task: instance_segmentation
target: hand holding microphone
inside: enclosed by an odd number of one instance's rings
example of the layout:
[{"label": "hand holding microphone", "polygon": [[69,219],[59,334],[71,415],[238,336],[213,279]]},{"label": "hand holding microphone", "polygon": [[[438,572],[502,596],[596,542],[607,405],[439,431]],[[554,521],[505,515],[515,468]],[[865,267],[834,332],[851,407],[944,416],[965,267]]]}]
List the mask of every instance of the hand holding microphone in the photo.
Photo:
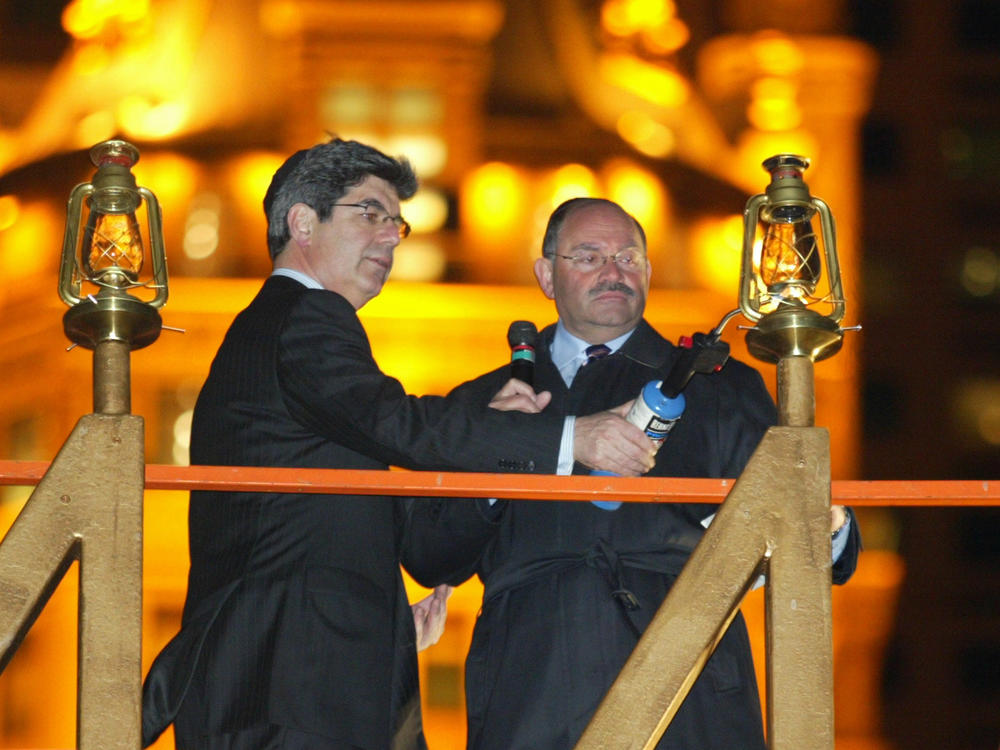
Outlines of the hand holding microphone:
[{"label": "hand holding microphone", "polygon": [[[627,404],[617,409],[577,418],[574,427],[573,458],[588,466],[612,466],[631,475],[639,475],[652,467],[652,457],[643,452],[641,457],[634,457],[640,450],[644,452],[649,444],[642,432],[624,421]],[[538,330],[531,321],[514,321],[508,329],[508,343],[511,349],[510,378],[488,405],[497,410],[517,410],[528,413],[539,413],[551,402],[551,391],[542,391],[536,394],[533,387],[534,377],[535,349],[538,344]]]},{"label": "hand holding microphone", "polygon": [[551,400],[551,392],[545,391],[536,394],[533,387],[535,355],[538,333],[535,324],[529,321],[513,321],[508,330],[508,342],[511,348],[511,361],[510,370],[511,378],[491,400],[489,407],[504,411],[518,410],[527,413],[537,413],[544,409]]},{"label": "hand holding microphone", "polygon": [[533,387],[516,378],[511,378],[504,385],[492,398],[488,405],[491,408],[502,411],[511,411],[515,410],[527,413],[537,413],[543,410],[551,400],[551,391],[545,391],[535,393]]}]

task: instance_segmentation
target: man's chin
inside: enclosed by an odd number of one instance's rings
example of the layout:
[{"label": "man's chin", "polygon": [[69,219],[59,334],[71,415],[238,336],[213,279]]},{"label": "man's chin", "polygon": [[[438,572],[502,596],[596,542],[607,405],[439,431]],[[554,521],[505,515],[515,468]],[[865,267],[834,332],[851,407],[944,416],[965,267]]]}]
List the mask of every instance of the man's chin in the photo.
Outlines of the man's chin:
[{"label": "man's chin", "polygon": [[381,290],[388,278],[391,270],[391,266],[387,267],[372,261],[370,264],[370,268],[368,276],[371,285],[377,289],[376,294]]},{"label": "man's chin", "polygon": [[377,279],[371,278],[363,290],[359,286],[359,291],[363,296],[363,300],[360,305],[355,309],[358,309],[365,304],[380,294],[385,284],[386,278]]},{"label": "man's chin", "polygon": [[371,291],[369,299],[373,298],[379,295],[383,289],[385,284],[385,278],[381,282],[373,284],[370,288]]}]

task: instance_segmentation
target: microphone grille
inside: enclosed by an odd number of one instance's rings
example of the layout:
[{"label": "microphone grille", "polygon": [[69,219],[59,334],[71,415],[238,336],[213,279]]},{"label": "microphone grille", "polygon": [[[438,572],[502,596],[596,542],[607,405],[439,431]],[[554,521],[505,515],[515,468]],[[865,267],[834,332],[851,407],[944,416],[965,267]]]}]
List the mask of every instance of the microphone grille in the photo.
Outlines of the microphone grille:
[{"label": "microphone grille", "polygon": [[534,348],[536,344],[538,333],[536,326],[532,321],[519,320],[511,323],[507,333],[508,342],[511,347],[527,345]]}]

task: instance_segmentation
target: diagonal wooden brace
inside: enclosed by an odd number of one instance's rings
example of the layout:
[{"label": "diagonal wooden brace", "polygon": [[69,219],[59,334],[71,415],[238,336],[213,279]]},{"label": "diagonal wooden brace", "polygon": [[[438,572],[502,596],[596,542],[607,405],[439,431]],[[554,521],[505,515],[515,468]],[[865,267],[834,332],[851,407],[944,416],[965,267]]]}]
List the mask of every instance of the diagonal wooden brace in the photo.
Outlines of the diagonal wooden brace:
[{"label": "diagonal wooden brace", "polygon": [[73,561],[80,561],[79,642],[77,725],[79,750],[138,750],[141,743],[141,654],[142,524],[144,476],[143,418],[130,415],[93,414],[82,417],[0,544],[0,670],[6,665]]},{"label": "diagonal wooden brace", "polygon": [[829,438],[826,429],[809,427],[773,427],[766,434],[576,746],[577,750],[653,749],[669,723],[760,572],[766,572],[768,739],[771,750],[833,750],[833,727]]}]

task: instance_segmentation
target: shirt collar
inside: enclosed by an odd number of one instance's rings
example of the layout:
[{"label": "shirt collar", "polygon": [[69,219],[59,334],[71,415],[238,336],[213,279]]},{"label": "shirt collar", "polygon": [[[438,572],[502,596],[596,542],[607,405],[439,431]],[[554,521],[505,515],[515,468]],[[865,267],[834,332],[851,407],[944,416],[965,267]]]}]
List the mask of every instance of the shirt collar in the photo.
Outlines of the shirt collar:
[{"label": "shirt collar", "polygon": [[273,276],[284,276],[297,281],[310,289],[323,289],[324,287],[316,280],[304,273],[295,269],[283,267],[274,269],[271,274]]},{"label": "shirt collar", "polygon": [[[567,383],[571,382],[581,364],[586,360],[585,350],[589,343],[575,336],[568,331],[560,319],[557,323],[550,352],[551,360]],[[603,342],[610,350],[609,354],[612,354],[619,349],[635,330],[633,329],[609,341]]]}]

